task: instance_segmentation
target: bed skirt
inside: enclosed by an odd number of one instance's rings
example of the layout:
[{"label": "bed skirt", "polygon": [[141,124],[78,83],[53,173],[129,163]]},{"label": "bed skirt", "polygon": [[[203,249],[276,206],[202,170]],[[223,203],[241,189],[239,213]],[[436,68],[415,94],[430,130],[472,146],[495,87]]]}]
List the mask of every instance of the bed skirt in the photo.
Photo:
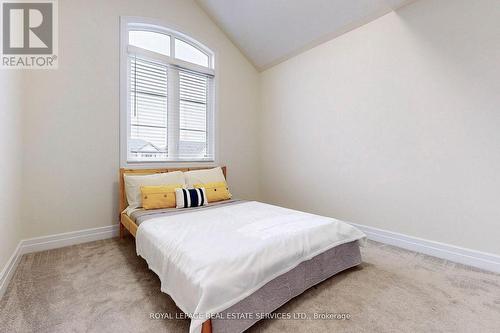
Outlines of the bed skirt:
[{"label": "bed skirt", "polygon": [[286,303],[293,298],[301,294],[308,289],[340,272],[360,264],[361,262],[361,256],[358,241],[343,244],[333,248],[309,260],[302,263],[290,271],[274,279],[246,298],[222,312],[219,318],[212,318],[212,329],[214,333],[238,333],[244,331],[259,321],[257,314],[248,319],[228,319],[239,313],[254,314],[271,313]]}]

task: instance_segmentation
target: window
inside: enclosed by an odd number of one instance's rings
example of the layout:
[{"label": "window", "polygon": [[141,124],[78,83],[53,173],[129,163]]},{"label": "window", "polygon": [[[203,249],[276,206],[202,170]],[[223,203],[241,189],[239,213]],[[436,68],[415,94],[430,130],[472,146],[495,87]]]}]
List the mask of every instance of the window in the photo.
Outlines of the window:
[{"label": "window", "polygon": [[143,22],[134,22],[124,19],[122,26],[122,53],[121,68],[123,77],[121,85],[122,103],[121,148],[122,156],[122,164],[157,162],[211,162],[215,160],[214,147],[214,57],[212,52],[206,47],[189,37],[163,27]]},{"label": "window", "polygon": [[175,39],[176,58],[206,67],[208,67],[209,59],[208,55],[197,49],[191,45],[179,39]]},{"label": "window", "polygon": [[129,40],[129,45],[135,46],[143,49],[151,51],[168,56],[170,56],[170,36],[163,34],[154,32],[146,31],[136,31],[132,30],[128,32]]}]

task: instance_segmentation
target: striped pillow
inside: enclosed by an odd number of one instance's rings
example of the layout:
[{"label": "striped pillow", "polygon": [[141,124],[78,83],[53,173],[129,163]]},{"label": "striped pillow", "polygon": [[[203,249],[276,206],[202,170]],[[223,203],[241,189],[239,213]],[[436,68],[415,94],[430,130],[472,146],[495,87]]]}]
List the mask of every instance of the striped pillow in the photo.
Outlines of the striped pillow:
[{"label": "striped pillow", "polygon": [[197,207],[207,205],[208,202],[205,189],[206,188],[188,189],[176,188],[176,208],[184,208]]}]

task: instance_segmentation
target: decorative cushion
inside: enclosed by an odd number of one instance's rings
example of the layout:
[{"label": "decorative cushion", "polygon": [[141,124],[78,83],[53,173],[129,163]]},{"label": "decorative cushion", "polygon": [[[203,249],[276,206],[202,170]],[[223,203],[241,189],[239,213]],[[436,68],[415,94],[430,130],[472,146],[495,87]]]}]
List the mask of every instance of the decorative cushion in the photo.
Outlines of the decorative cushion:
[{"label": "decorative cushion", "polygon": [[176,207],[176,200],[175,189],[184,187],[180,184],[175,185],[157,186],[141,186],[142,203],[142,207],[147,210],[150,209],[173,208]]},{"label": "decorative cushion", "polygon": [[208,201],[206,195],[205,188],[190,189],[186,189],[178,188],[175,190],[176,196],[176,208],[184,208],[197,207],[207,205]]},{"label": "decorative cushion", "polygon": [[226,182],[214,182],[216,183],[196,184],[193,186],[196,188],[205,188],[207,198],[209,202],[214,202],[226,200],[231,199],[232,196],[229,190]]}]

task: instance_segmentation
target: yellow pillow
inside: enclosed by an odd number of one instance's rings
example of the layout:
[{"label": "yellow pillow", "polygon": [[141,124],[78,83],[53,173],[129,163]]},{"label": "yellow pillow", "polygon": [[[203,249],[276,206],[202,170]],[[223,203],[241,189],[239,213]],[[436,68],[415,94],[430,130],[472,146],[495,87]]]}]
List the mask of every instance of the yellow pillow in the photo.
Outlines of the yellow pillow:
[{"label": "yellow pillow", "polygon": [[182,188],[183,185],[177,184],[175,185],[147,186],[142,186],[141,189],[142,207],[147,210],[149,209],[172,208],[176,208],[176,201],[175,188]]},{"label": "yellow pillow", "polygon": [[227,186],[226,182],[215,182],[217,183],[195,184],[194,187],[197,188],[205,188],[205,190],[208,202],[214,202],[226,200],[231,199],[232,196]]}]

